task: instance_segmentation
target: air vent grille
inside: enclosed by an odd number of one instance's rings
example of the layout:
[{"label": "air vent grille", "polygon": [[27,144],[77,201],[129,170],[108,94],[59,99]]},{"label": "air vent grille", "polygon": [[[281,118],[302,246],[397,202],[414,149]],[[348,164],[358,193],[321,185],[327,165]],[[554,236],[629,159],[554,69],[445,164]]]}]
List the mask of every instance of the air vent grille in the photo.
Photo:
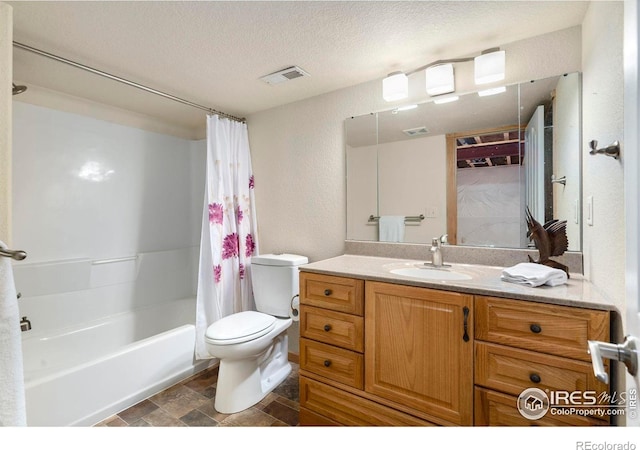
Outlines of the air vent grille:
[{"label": "air vent grille", "polygon": [[429,131],[426,127],[422,126],[423,127],[419,127],[410,129],[403,130],[403,132],[409,136],[415,136],[427,134],[429,133]]},{"label": "air vent grille", "polygon": [[302,77],[308,76],[310,75],[298,66],[293,66],[288,68],[287,68],[262,77],[260,79],[265,82],[272,85],[281,83],[287,81]]}]

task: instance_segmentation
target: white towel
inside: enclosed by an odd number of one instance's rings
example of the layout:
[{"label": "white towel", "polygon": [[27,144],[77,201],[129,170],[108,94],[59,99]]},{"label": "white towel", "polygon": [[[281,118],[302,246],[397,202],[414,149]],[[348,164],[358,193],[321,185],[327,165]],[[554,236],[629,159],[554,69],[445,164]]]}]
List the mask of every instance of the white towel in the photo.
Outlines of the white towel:
[{"label": "white towel", "polygon": [[379,241],[388,242],[404,242],[405,224],[405,216],[381,216],[379,219]]},{"label": "white towel", "polygon": [[[0,256],[0,426],[26,426],[26,405],[23,372],[23,363],[19,312],[16,291],[10,258]],[[5,245],[0,240],[0,247],[6,249]]]},{"label": "white towel", "polygon": [[520,263],[512,267],[505,268],[502,273],[501,279],[504,281],[537,287],[542,285],[557,286],[566,283],[568,278],[566,273],[562,270],[535,263]]}]

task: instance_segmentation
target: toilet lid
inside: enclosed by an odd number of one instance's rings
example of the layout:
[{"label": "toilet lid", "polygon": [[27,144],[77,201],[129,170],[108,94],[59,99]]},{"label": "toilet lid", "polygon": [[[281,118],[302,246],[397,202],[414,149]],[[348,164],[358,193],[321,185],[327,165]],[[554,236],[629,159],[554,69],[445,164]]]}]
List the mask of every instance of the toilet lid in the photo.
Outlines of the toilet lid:
[{"label": "toilet lid", "polygon": [[211,343],[218,345],[228,345],[251,340],[267,334],[275,326],[276,318],[273,316],[255,311],[245,311],[227,316],[215,322],[207,328],[205,335],[206,340]]}]

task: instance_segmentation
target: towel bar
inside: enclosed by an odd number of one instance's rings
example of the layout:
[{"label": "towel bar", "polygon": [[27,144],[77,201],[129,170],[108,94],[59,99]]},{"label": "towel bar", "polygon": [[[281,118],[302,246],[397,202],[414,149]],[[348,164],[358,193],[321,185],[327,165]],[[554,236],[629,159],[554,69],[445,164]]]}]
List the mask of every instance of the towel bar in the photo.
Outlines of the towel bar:
[{"label": "towel bar", "polygon": [[10,257],[11,258],[15,260],[23,260],[27,257],[27,253],[25,251],[19,250],[14,250],[4,249],[0,248],[0,256]]},{"label": "towel bar", "polygon": [[[421,222],[426,217],[422,214],[418,216],[405,216],[405,221],[408,222]],[[378,222],[380,218],[379,216],[370,215],[368,221],[369,222]]]}]

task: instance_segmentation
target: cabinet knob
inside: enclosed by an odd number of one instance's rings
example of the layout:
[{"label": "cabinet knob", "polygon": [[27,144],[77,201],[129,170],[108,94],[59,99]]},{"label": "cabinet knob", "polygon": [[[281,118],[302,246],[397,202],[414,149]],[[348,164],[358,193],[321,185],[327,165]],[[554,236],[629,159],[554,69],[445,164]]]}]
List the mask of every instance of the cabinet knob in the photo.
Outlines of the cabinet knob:
[{"label": "cabinet knob", "polygon": [[542,330],[540,326],[541,325],[535,324],[531,324],[530,327],[531,332],[535,333],[537,334],[541,332]]},{"label": "cabinet knob", "polygon": [[323,328],[326,332],[330,331],[332,327],[330,326],[332,325],[326,324],[325,324]]},{"label": "cabinet knob", "polygon": [[330,296],[332,293],[333,292],[329,289],[325,289],[324,291],[324,295],[326,296]]},{"label": "cabinet knob", "polygon": [[541,377],[537,374],[533,373],[535,374],[531,374],[530,377],[529,376],[531,382],[536,383],[536,384],[541,382]]},{"label": "cabinet knob", "polygon": [[323,364],[324,364],[325,367],[329,367],[331,365],[331,361],[329,360],[325,360]]}]

